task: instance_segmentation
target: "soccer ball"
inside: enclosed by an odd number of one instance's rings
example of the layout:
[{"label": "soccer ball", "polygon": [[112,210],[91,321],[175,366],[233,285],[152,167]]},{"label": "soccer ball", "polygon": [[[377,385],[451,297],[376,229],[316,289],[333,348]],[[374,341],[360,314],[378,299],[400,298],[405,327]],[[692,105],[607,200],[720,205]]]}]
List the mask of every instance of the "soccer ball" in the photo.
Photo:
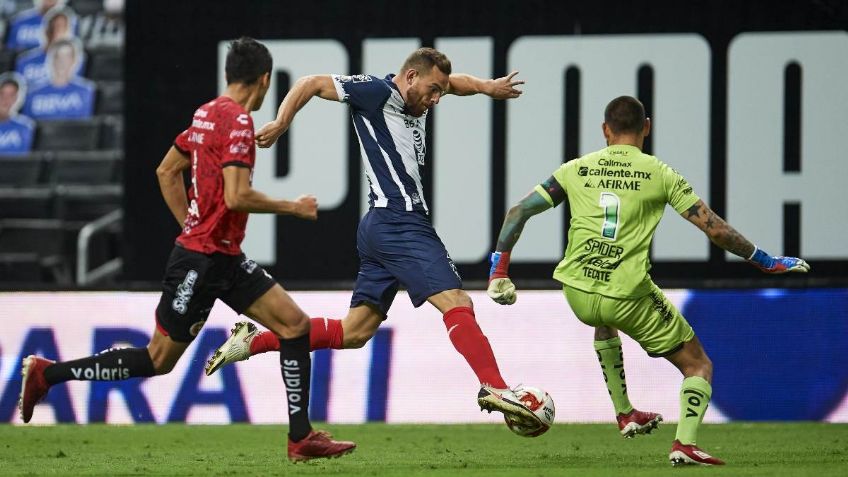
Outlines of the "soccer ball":
[{"label": "soccer ball", "polygon": [[521,385],[514,389],[514,391],[519,400],[524,404],[540,419],[541,423],[534,426],[528,426],[507,416],[503,416],[509,429],[516,434],[525,437],[536,437],[544,433],[550,428],[553,423],[555,415],[555,408],[554,401],[548,393],[538,388]]}]

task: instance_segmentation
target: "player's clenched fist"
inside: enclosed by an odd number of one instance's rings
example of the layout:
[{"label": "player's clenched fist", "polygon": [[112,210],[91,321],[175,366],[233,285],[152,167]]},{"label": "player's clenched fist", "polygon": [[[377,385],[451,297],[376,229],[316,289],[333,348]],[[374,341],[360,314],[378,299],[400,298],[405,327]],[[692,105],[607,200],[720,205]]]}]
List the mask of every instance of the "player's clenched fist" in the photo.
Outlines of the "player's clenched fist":
[{"label": "player's clenched fist", "polygon": [[517,298],[515,287],[508,275],[508,270],[510,259],[510,252],[506,251],[502,252],[497,251],[490,254],[490,262],[489,285],[487,291],[488,296],[497,303],[504,305],[509,305],[514,304]]},{"label": "player's clenched fist", "polygon": [[318,205],[317,198],[311,195],[302,195],[295,200],[296,208],[294,214],[296,217],[309,220],[317,220]]},{"label": "player's clenched fist", "polygon": [[488,296],[494,301],[499,304],[506,305],[514,304],[517,298],[516,289],[510,278],[496,278],[490,281],[487,291]]},{"label": "player's clenched fist", "polygon": [[274,144],[284,131],[284,130],[275,120],[264,125],[255,135],[255,140],[257,145],[262,148],[267,148]]}]

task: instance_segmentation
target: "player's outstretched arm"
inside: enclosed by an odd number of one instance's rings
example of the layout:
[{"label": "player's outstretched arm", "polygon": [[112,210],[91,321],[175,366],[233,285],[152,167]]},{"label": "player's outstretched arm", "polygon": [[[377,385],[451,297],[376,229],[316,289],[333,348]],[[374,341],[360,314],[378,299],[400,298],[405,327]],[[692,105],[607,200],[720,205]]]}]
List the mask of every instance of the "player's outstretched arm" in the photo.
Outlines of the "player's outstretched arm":
[{"label": "player's outstretched arm", "polygon": [[185,185],[183,179],[183,171],[189,168],[190,164],[190,160],[189,156],[181,152],[175,147],[172,146],[168,151],[156,170],[157,177],[162,195],[170,210],[179,224],[181,229],[184,225],[185,219],[187,215],[188,205]]},{"label": "player's outstretched arm", "polygon": [[526,83],[522,80],[512,80],[518,73],[518,71],[513,71],[507,76],[495,79],[482,79],[466,74],[451,74],[449,77],[449,85],[446,93],[460,96],[464,96],[476,94],[484,94],[495,99],[507,99],[516,98],[524,92],[515,87]]},{"label": "player's outstretched arm", "polygon": [[496,249],[497,252],[510,252],[518,241],[526,223],[531,217],[551,208],[553,205],[537,191],[533,190],[520,200],[519,203],[510,208],[505,217],[498,239]]},{"label": "player's outstretched arm", "polygon": [[490,259],[489,285],[487,291],[490,298],[497,303],[507,305],[514,304],[517,298],[516,289],[508,275],[508,270],[511,251],[519,239],[527,220],[533,216],[551,208],[554,204],[537,191],[533,190],[518,203],[509,209],[504,220],[498,239],[495,252],[491,254]]},{"label": "player's outstretched arm", "polygon": [[807,272],[811,268],[804,260],[794,257],[772,256],[759,249],[708,207],[703,201],[699,200],[698,202],[685,211],[681,215],[703,231],[713,243],[725,250],[745,259],[750,263],[766,273]]},{"label": "player's outstretched arm", "polygon": [[246,167],[232,166],[223,167],[224,187],[224,200],[228,209],[241,212],[256,213],[271,213],[283,215],[290,215],[309,220],[317,220],[317,199],[310,195],[304,195],[299,197],[294,201],[272,199],[263,193],[253,189],[250,183],[250,169]]},{"label": "player's outstretched arm", "polygon": [[258,146],[264,148],[270,147],[290,126],[297,112],[312,98],[316,96],[329,100],[339,101],[338,95],[330,75],[312,75],[299,78],[289,91],[280,106],[275,120],[264,125],[256,134],[255,138]]}]

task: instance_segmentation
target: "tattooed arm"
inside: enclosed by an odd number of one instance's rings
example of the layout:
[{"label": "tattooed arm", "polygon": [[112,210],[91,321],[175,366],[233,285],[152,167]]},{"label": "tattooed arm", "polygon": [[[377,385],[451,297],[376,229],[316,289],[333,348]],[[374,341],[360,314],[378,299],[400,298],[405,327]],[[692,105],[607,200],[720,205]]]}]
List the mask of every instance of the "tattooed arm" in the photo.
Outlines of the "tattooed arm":
[{"label": "tattooed arm", "polygon": [[511,250],[519,239],[525,224],[529,218],[546,210],[560,203],[565,197],[565,192],[556,180],[552,177],[543,184],[543,190],[549,197],[543,196],[536,188],[509,210],[504,220],[498,239],[495,252],[490,255],[490,262],[489,285],[487,291],[488,296],[497,303],[504,305],[511,305],[517,300],[516,289],[508,274]]},{"label": "tattooed arm", "polygon": [[508,252],[512,250],[519,238],[528,219],[552,207],[552,205],[541,196],[536,190],[532,191],[517,204],[512,207],[507,213],[498,238],[496,249],[499,252]]},{"label": "tattooed arm", "polygon": [[698,202],[688,209],[681,215],[704,232],[710,239],[715,244],[725,250],[745,259],[749,259],[754,252],[755,246],[719,216],[712,211],[701,199]]},{"label": "tattooed arm", "polygon": [[703,201],[699,200],[698,202],[681,214],[705,233],[714,244],[732,253],[745,259],[765,273],[806,272],[810,270],[810,266],[802,259],[794,257],[772,256],[755,246],[708,207]]}]

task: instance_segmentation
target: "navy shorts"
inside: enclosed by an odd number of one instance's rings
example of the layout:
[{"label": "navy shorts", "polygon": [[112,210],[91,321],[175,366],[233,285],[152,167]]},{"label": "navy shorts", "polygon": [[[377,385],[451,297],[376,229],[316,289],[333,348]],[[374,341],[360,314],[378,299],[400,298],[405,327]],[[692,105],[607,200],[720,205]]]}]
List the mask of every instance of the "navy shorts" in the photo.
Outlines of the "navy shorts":
[{"label": "navy shorts", "polygon": [[275,280],[261,267],[244,255],[226,255],[221,253],[205,254],[186,249],[176,244],[169,258],[162,284],[163,291],[156,312],[157,325],[161,333],[171,337],[174,341],[187,343],[193,341],[205,323],[216,299],[220,299],[240,315],[276,284]]},{"label": "navy shorts", "polygon": [[418,307],[433,295],[446,290],[463,288],[461,279],[446,249],[426,215],[418,212],[404,212],[381,208],[372,208],[360,221],[357,236],[357,247],[360,259],[360,266],[351,301],[351,308],[366,303],[376,306],[386,316],[400,285],[406,288],[414,306]]}]

